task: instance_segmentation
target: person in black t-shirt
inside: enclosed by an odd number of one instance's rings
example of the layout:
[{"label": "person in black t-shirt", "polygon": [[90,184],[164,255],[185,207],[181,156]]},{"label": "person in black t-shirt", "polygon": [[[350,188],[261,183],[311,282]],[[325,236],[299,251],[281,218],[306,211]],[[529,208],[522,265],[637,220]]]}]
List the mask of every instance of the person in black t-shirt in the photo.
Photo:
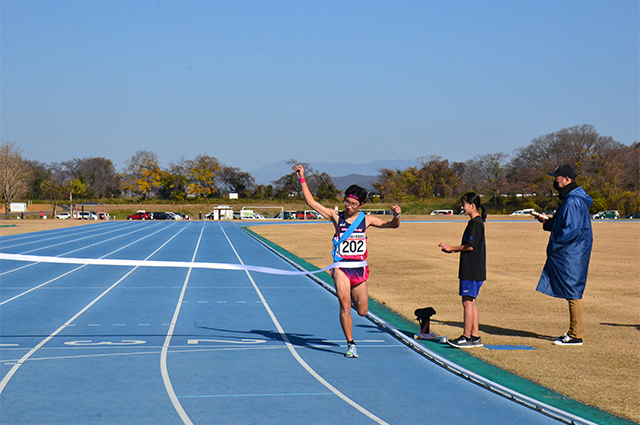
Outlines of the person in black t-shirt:
[{"label": "person in black t-shirt", "polygon": [[464,328],[463,335],[454,340],[448,340],[449,344],[455,347],[464,348],[479,347],[483,345],[479,333],[479,315],[476,300],[479,290],[486,278],[486,253],[484,223],[486,219],[486,209],[481,204],[480,198],[476,193],[470,192],[462,196],[461,201],[464,214],[469,216],[470,218],[463,235],[461,245],[453,246],[440,242],[439,247],[446,253],[461,252],[458,278],[460,279],[459,294],[462,298],[462,302],[464,310]]}]

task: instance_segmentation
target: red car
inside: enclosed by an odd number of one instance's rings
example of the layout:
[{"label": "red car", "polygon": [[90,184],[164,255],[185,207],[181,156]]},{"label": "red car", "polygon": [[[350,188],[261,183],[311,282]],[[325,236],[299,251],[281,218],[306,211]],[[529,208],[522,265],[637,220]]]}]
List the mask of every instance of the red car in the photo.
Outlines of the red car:
[{"label": "red car", "polygon": [[143,211],[139,211],[134,214],[127,217],[128,220],[151,220],[152,218],[151,214]]},{"label": "red car", "polygon": [[297,219],[301,220],[305,219],[305,214],[307,220],[312,219],[322,219],[323,217],[319,214],[314,211],[315,212],[307,211],[306,214],[302,211],[297,211],[295,215]]}]

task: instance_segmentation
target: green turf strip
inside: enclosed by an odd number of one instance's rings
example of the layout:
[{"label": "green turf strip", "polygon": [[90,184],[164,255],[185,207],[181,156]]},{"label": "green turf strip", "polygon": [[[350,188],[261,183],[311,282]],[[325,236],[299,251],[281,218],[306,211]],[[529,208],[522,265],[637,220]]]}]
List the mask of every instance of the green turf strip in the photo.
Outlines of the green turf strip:
[{"label": "green turf strip", "polygon": [[[589,405],[584,404],[512,373],[499,368],[471,355],[465,351],[437,341],[423,340],[414,341],[423,345],[435,353],[460,366],[486,378],[498,384],[551,406],[593,422],[604,425],[611,425],[634,424],[635,422],[619,417]],[[413,335],[420,332],[418,324],[407,319],[382,304],[370,299],[369,304],[369,310],[387,322],[409,338],[413,339]],[[319,270],[319,268],[296,256],[265,238],[245,227],[240,227],[246,232],[286,258],[303,268],[310,271]],[[333,281],[328,273],[319,273],[315,275],[333,288]]]}]

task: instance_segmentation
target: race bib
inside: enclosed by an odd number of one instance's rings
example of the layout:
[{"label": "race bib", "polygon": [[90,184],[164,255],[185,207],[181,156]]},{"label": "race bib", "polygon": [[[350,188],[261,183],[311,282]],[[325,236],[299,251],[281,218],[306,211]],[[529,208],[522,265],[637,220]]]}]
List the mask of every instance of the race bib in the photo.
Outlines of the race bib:
[{"label": "race bib", "polygon": [[344,257],[361,256],[365,255],[367,248],[367,241],[365,233],[353,233],[345,240],[339,244],[337,252],[340,257]]}]

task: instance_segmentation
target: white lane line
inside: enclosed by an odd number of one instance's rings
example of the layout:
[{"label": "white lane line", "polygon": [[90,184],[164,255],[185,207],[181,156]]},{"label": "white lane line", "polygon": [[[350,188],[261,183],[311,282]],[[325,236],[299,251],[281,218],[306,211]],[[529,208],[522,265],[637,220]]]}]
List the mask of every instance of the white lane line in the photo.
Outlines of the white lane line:
[{"label": "white lane line", "polygon": [[[253,279],[249,271],[244,270],[250,280],[255,290],[262,301],[264,306],[272,320],[285,344],[290,352],[299,363],[317,380],[328,389],[339,397],[344,401],[377,423],[388,425],[388,423],[379,418],[352,400],[328,382],[314,370],[300,357],[295,348],[290,342],[286,334],[257,285]],[[242,260],[221,224],[219,223],[221,229],[224,235],[241,264],[244,264]]]},{"label": "white lane line", "polygon": [[[60,231],[55,233],[55,236],[47,237],[49,235],[35,234],[28,237],[22,238],[22,240],[31,239],[36,239],[36,240],[12,245],[8,245],[4,246],[0,245],[3,250],[6,249],[31,244],[41,244],[46,241],[64,238],[71,236],[77,237],[77,235],[86,234],[90,235],[85,237],[95,236],[93,234],[99,234],[105,230],[103,228],[95,227],[91,228],[85,227],[79,227],[84,231],[75,232],[70,235],[60,234]],[[8,242],[21,242],[21,240],[16,239]]]},{"label": "white lane line", "polygon": [[[182,406],[173,388],[169,375],[167,365],[167,355],[169,347],[175,328],[182,304],[184,303],[184,297],[192,270],[192,268],[189,268],[184,282],[182,288],[170,326],[161,351],[161,373],[164,385],[174,408],[185,425],[193,425],[193,423]],[[193,263],[195,260],[196,256],[202,237],[204,229],[204,221],[199,236],[191,261]]]},{"label": "white lane line", "polygon": [[[90,245],[84,245],[83,247],[79,248],[57,255],[56,257],[60,257],[101,244],[108,242],[121,237],[128,236],[135,233],[139,232],[143,230],[147,230],[147,228],[141,228],[134,231],[129,231],[126,233],[104,240],[95,243]],[[29,267],[39,264],[39,262],[34,262],[23,266],[0,273],[0,277],[1,276]],[[109,233],[115,232],[120,229],[116,229],[109,232],[104,232],[98,235],[91,235],[94,236],[103,236]],[[24,251],[20,253],[24,254],[34,251],[33,250],[29,251]],[[49,248],[57,245],[52,245],[42,248]]]},{"label": "white lane line", "polygon": [[[1,306],[7,303],[25,295],[50,283],[55,281],[76,271],[88,265],[84,264],[70,271],[39,285],[28,290],[15,296],[0,303],[0,307]],[[126,245],[111,252],[99,258],[101,259],[117,252],[138,242],[156,234],[164,230],[166,228],[162,228],[154,232]],[[184,228],[178,232],[179,234]],[[38,263],[32,263],[33,265]]]},{"label": "white lane line", "polygon": [[[139,269],[137,265],[112,285],[65,323],[50,335],[44,339],[21,358],[9,371],[0,382],[0,395],[1,395],[9,381],[15,374],[22,364],[26,361],[43,346],[61,332],[85,312],[102,298],[137,269]],[[150,258],[184,230],[188,226],[185,226],[146,258],[146,260]],[[142,238],[143,239],[149,236],[149,235]]]}]

